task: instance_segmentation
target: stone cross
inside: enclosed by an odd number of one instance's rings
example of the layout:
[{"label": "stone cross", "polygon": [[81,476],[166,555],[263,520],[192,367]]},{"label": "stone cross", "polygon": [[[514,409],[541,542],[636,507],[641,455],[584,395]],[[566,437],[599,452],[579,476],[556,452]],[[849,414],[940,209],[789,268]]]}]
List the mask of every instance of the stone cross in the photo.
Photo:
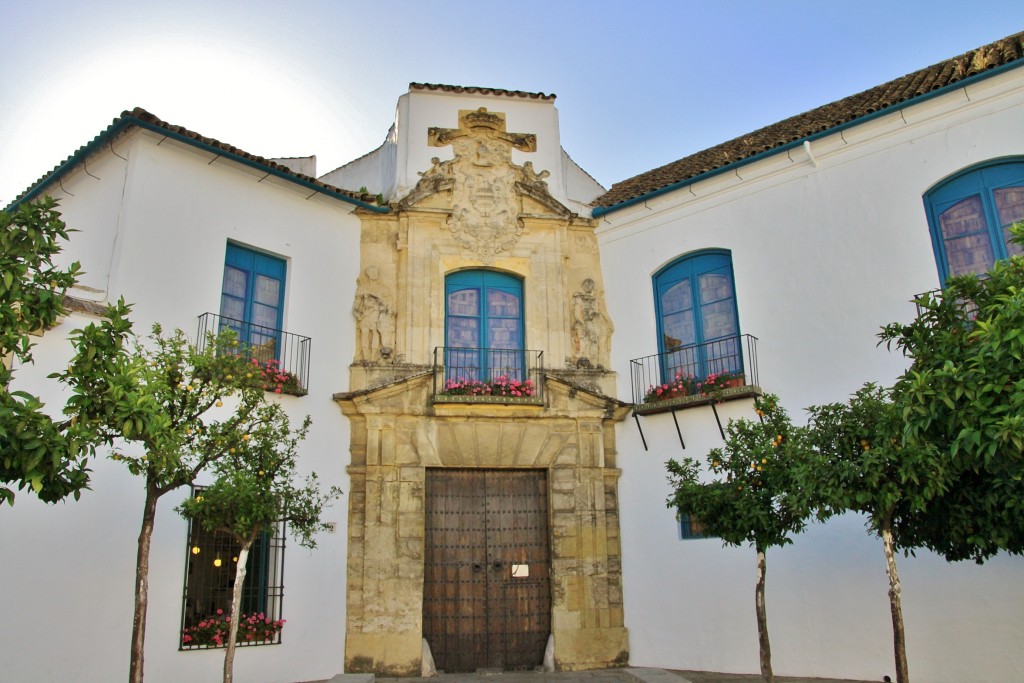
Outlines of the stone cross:
[{"label": "stone cross", "polygon": [[428,145],[436,147],[445,146],[452,143],[456,139],[475,134],[482,134],[488,138],[495,140],[500,140],[523,152],[536,152],[536,134],[512,133],[506,132],[505,114],[500,112],[489,112],[484,106],[476,110],[459,110],[459,128],[448,128],[432,127],[428,128]]}]

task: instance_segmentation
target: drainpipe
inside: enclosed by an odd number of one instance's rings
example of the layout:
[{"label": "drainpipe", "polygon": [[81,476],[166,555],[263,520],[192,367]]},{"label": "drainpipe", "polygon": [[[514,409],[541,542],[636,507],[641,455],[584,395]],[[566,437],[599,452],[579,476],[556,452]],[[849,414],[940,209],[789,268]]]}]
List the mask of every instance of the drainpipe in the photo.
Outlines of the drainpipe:
[{"label": "drainpipe", "polygon": [[819,168],[819,163],[812,153],[810,140],[803,140],[803,148],[809,159],[815,168]]}]

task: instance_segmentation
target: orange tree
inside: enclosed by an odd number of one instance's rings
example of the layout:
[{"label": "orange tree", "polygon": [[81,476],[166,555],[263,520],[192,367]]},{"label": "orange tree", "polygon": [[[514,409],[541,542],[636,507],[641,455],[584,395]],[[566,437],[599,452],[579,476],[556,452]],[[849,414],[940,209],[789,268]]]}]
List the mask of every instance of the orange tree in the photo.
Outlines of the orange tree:
[{"label": "orange tree", "polygon": [[972,559],[979,563],[999,552],[1024,554],[1024,257],[1015,257],[996,263],[986,277],[952,277],[942,292],[918,297],[919,312],[913,323],[888,325],[880,335],[884,343],[899,348],[912,362],[891,388],[867,385],[845,402],[810,408],[804,465],[798,470],[798,490],[823,518],[850,510],[866,514],[868,528],[882,539],[888,575],[897,682],[908,683],[909,676],[896,554],[926,547],[951,561]]},{"label": "orange tree", "polygon": [[[302,483],[296,481],[297,445],[306,435],[310,422],[308,416],[298,430],[292,431],[287,415],[279,410],[267,416],[267,420],[231,454],[214,465],[216,480],[199,495],[188,499],[177,508],[180,514],[209,531],[217,531],[230,535],[239,546],[231,609],[228,616],[223,681],[229,683],[233,680],[233,662],[240,625],[242,621],[241,604],[248,555],[255,541],[264,533],[272,533],[283,522],[303,547],[312,548],[316,546],[314,533],[326,527],[321,521],[321,512],[326,504],[342,492],[334,486],[326,492],[320,492],[315,472]],[[284,621],[273,624],[279,628]]]},{"label": "orange tree", "polygon": [[87,460],[96,445],[91,433],[65,420],[55,420],[45,412],[40,398],[25,391],[12,389],[13,362],[33,362],[31,336],[53,326],[65,311],[63,304],[64,293],[76,283],[80,269],[77,261],[65,269],[53,263],[69,233],[52,198],[47,197],[37,202],[21,205],[12,213],[0,212],[0,361],[0,467],[0,503],[14,504],[14,488],[28,490],[45,502],[56,502],[72,495],[77,499],[89,482]]},{"label": "orange tree", "polygon": [[901,443],[895,436],[899,429],[894,408],[887,390],[874,385],[867,385],[845,402],[809,407],[810,418],[806,431],[807,450],[803,454],[803,465],[798,471],[799,483],[796,488],[815,510],[820,521],[851,510],[866,515],[868,529],[881,538],[889,583],[890,612],[893,626],[894,655],[897,683],[907,683],[908,672],[901,598],[901,585],[896,560],[897,550],[917,547],[904,541],[898,531],[898,520],[907,521],[948,486],[942,477],[928,475],[939,466],[932,451]]},{"label": "orange tree", "polygon": [[725,446],[710,451],[706,457],[707,477],[697,459],[687,458],[681,462],[670,460],[667,466],[675,493],[667,500],[669,506],[699,522],[705,535],[721,538],[725,544],[736,546],[750,544],[756,551],[757,575],[755,590],[755,608],[758,631],[761,675],[767,683],[774,682],[765,601],[766,549],[791,543],[791,535],[802,531],[809,513],[792,493],[794,454],[802,452],[802,430],[795,427],[775,396],[769,395],[754,401],[758,420],[735,419],[727,425]]},{"label": "orange tree", "polygon": [[[900,444],[928,451],[934,464],[926,476],[946,482],[942,493],[912,517],[897,517],[900,534],[909,547],[926,547],[952,561],[970,559],[980,563],[1001,551],[1024,554],[1024,256],[1015,256],[996,263],[983,279],[970,276],[949,279],[943,292],[918,298],[919,316],[909,325],[891,324],[882,331],[882,339],[912,359],[912,367],[895,382],[890,393],[899,428],[895,436]],[[1019,236],[1024,236],[1024,222],[1012,229]]]},{"label": "orange tree", "polygon": [[237,341],[229,330],[213,338],[201,350],[189,342],[181,330],[166,335],[158,325],[146,344],[134,337],[128,314],[131,308],[122,300],[109,308],[105,319],[70,334],[75,353],[66,371],[56,376],[72,390],[65,409],[71,421],[112,448],[110,457],[144,480],[145,498],[140,533],[138,538],[134,612],[129,671],[130,683],[142,683],[144,670],[143,660],[148,596],[149,551],[159,499],[170,492],[193,483],[199,473],[219,460],[246,451],[246,443],[278,437],[281,406],[268,402],[262,378],[237,352]]}]

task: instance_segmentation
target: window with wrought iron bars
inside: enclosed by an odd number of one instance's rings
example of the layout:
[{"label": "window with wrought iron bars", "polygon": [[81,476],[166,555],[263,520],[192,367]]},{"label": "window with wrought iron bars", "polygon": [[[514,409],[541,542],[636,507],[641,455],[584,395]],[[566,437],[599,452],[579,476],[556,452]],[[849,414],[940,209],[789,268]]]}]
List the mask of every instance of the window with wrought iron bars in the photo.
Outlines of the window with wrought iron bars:
[{"label": "window with wrought iron bars", "polygon": [[[186,555],[180,649],[201,649],[226,645],[227,619],[230,614],[240,546],[231,535],[222,531],[207,531],[198,522],[190,521]],[[272,533],[263,533],[252,546],[247,562],[240,609],[242,620],[237,641],[240,646],[281,643],[285,530],[282,522]],[[194,486],[193,495],[199,494],[203,488]]]}]

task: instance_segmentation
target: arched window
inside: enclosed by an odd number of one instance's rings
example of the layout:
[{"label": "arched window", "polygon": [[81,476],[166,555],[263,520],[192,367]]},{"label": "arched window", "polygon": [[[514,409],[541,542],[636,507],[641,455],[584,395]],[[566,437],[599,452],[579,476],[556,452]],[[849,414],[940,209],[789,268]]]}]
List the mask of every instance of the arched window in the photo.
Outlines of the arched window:
[{"label": "arched window", "polygon": [[938,184],[924,195],[939,274],[942,283],[951,275],[980,274],[989,270],[996,260],[1024,253],[1022,245],[1010,243],[1009,225],[1024,219],[1024,162],[1017,160],[1001,160],[962,172]]},{"label": "arched window", "polygon": [[489,382],[502,375],[512,379],[523,379],[524,359],[523,290],[522,281],[514,276],[487,270],[468,270],[449,274],[446,278],[446,364],[448,378],[459,378]]},{"label": "arched window", "polygon": [[673,262],[654,275],[654,283],[659,341],[659,351],[662,355],[662,376],[666,381],[679,375],[697,379],[724,372],[743,373],[742,357],[737,316],[731,257],[728,251],[705,251],[683,257]]}]

